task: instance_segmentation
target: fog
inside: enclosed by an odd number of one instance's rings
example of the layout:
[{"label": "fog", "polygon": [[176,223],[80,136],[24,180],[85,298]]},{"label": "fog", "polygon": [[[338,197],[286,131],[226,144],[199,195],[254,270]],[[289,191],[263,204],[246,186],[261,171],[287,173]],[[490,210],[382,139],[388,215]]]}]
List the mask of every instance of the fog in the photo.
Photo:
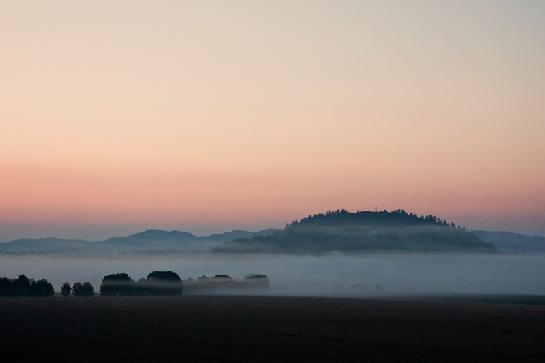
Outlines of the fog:
[{"label": "fog", "polygon": [[149,256],[118,258],[83,258],[36,256],[0,256],[0,276],[15,277],[21,273],[32,279],[45,278],[52,282],[57,292],[63,282],[91,281],[97,291],[103,275],[124,271],[136,280],[154,270],[171,270],[177,273],[184,279],[203,275],[226,274],[238,278],[250,273],[263,273],[269,275],[271,288],[263,293],[277,295],[354,296],[399,295],[456,294],[545,294],[545,255],[428,254],[424,255],[410,254],[383,254],[351,256],[332,254],[321,256],[189,254],[169,257]]}]

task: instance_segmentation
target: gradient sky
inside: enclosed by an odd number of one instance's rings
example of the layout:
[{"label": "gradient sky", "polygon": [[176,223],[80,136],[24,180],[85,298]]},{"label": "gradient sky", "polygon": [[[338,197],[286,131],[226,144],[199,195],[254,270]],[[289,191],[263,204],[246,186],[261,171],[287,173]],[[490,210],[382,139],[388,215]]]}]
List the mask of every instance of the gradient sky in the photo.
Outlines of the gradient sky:
[{"label": "gradient sky", "polygon": [[278,227],[295,218],[330,209],[405,209],[419,213],[432,213],[471,227],[545,234],[545,1],[134,1],[0,1],[0,240],[37,236],[100,238],[150,227],[176,229],[202,233],[238,228]]}]

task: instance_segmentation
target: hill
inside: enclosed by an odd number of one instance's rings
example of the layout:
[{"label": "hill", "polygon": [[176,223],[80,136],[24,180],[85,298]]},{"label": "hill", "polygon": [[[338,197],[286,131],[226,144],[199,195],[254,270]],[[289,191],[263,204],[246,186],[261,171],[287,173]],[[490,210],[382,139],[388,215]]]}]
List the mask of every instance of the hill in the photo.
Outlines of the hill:
[{"label": "hill", "polygon": [[192,234],[188,232],[176,231],[168,231],[153,229],[148,230],[131,235],[123,237],[113,237],[105,241],[111,243],[122,243],[126,244],[139,243],[145,243],[148,241],[171,241],[175,242],[190,241],[194,241],[198,239],[197,237]]},{"label": "hill", "polygon": [[419,216],[402,210],[373,212],[367,211],[349,212],[344,209],[310,216],[289,224],[281,231],[269,236],[233,240],[213,249],[213,252],[238,253],[280,253],[311,254],[338,251],[349,253],[382,252],[496,252],[496,247],[463,228],[431,215]]}]

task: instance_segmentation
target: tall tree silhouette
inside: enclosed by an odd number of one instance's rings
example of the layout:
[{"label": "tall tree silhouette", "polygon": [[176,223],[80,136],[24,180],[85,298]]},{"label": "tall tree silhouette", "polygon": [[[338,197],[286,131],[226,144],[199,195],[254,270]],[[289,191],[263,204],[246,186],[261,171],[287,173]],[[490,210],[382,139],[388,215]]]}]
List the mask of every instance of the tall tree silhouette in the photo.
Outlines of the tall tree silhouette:
[{"label": "tall tree silhouette", "polygon": [[71,287],[69,283],[67,282],[66,282],[62,285],[61,290],[61,292],[63,296],[68,297],[70,295],[71,291]]}]

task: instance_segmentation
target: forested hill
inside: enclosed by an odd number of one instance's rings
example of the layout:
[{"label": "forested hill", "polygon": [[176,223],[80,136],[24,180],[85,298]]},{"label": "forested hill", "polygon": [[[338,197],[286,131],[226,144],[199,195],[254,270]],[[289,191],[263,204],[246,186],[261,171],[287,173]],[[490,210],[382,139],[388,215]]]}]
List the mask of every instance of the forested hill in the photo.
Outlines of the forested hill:
[{"label": "forested hill", "polygon": [[[401,210],[390,211],[367,211],[349,212],[345,210],[329,211],[325,213],[314,214],[300,220],[292,222],[288,227],[300,225],[333,225],[338,226],[358,224],[359,225],[384,225],[399,226],[403,225],[408,226],[448,226],[447,221],[432,215],[421,216]],[[454,223],[449,225],[455,227]]]},{"label": "forested hill", "polygon": [[213,252],[244,253],[322,253],[333,251],[353,253],[400,251],[405,252],[496,252],[494,246],[462,228],[432,215],[421,216],[401,210],[387,211],[367,211],[349,212],[345,210],[338,210],[313,215],[291,223],[282,230],[270,236],[233,240],[215,248]]}]

